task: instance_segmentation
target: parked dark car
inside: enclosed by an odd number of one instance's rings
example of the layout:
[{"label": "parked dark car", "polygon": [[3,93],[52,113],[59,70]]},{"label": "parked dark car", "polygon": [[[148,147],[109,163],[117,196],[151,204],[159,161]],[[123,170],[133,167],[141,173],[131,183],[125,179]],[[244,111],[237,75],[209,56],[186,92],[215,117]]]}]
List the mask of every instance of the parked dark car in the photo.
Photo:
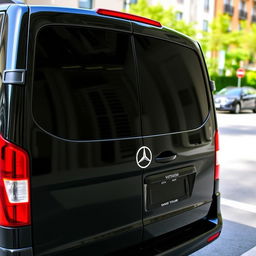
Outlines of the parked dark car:
[{"label": "parked dark car", "polygon": [[197,42],[154,21],[124,13],[100,9],[98,11],[8,3],[0,5],[0,26],[1,30],[0,61],[1,82],[0,101],[0,256],[38,256],[130,255],[187,255],[215,240],[220,234],[222,226],[220,207],[218,149],[218,133],[211,84],[200,46]]},{"label": "parked dark car", "polygon": [[226,87],[228,88],[224,88],[220,91],[214,96],[215,106],[217,110],[224,111],[230,111],[231,113],[235,113],[237,114],[241,112],[241,110],[252,110],[255,114],[256,112],[256,91],[254,88],[250,87]]}]

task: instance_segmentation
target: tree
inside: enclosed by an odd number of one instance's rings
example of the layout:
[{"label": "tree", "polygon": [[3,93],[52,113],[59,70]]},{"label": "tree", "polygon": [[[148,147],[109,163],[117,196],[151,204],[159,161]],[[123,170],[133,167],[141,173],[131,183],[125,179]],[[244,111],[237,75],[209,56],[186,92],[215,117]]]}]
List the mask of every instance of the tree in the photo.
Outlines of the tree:
[{"label": "tree", "polygon": [[256,24],[253,24],[249,33],[247,33],[246,38],[246,48],[249,49],[250,55],[250,61],[254,61],[256,58]]},{"label": "tree", "polygon": [[176,12],[172,9],[174,8],[164,9],[164,8],[161,4],[153,5],[149,5],[147,0],[139,0],[136,4],[132,4],[130,8],[130,13],[149,18],[158,21],[163,25],[176,30],[189,36],[195,37],[196,33],[196,29],[194,28],[194,24],[189,24],[182,20],[177,20],[176,17]]},{"label": "tree", "polygon": [[209,43],[205,43],[205,37],[204,39],[204,43],[206,46],[204,50],[211,52],[211,57],[207,58],[207,62],[209,70],[211,75],[215,75],[218,74],[218,57],[220,51],[224,51],[226,55],[225,56],[225,66],[224,75],[225,71],[229,71],[230,74],[235,75],[236,69],[240,66],[240,62],[248,59],[250,55],[247,47],[245,47],[245,43],[247,40],[246,24],[242,22],[242,29],[238,31],[231,31],[230,27],[231,21],[229,15],[220,15],[215,18],[210,26],[210,32],[206,36]]}]

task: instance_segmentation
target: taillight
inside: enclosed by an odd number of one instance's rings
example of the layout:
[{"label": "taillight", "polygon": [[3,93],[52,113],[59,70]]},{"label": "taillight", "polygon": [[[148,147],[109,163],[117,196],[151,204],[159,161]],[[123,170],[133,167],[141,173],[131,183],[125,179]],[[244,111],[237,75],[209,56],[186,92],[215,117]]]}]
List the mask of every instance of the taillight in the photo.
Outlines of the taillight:
[{"label": "taillight", "polygon": [[215,180],[218,180],[219,178],[220,167],[219,160],[219,134],[218,130],[216,130],[215,135],[215,176],[214,174]]},{"label": "taillight", "polygon": [[159,27],[162,27],[161,23],[157,21],[153,20],[143,17],[131,14],[121,12],[117,11],[110,10],[104,9],[98,9],[96,12],[101,15],[109,16],[119,18],[135,21],[140,22],[151,25]]},{"label": "taillight", "polygon": [[15,145],[7,141],[0,135],[0,225],[5,226],[12,227],[28,225],[31,223],[30,210],[29,180],[29,158],[27,152]]},{"label": "taillight", "polygon": [[209,243],[213,241],[219,237],[221,232],[218,232],[208,238],[207,240],[208,242]]}]

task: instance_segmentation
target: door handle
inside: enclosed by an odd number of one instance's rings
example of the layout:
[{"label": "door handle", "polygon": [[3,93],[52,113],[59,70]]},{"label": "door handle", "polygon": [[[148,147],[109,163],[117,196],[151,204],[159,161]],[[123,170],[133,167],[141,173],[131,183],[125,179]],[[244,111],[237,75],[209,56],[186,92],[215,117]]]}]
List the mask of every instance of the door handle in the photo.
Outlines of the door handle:
[{"label": "door handle", "polygon": [[177,158],[177,154],[174,153],[170,151],[165,151],[161,153],[156,157],[155,161],[158,163],[164,163],[172,161],[176,159]]}]

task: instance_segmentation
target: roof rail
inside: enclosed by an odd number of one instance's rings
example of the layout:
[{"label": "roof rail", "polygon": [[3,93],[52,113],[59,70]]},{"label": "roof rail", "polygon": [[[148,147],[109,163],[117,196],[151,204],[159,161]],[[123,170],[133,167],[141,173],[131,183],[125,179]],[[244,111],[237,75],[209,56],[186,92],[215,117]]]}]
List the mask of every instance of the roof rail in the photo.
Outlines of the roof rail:
[{"label": "roof rail", "polygon": [[0,0],[0,4],[6,4],[10,3],[17,4],[24,4],[24,1],[20,0]]}]

